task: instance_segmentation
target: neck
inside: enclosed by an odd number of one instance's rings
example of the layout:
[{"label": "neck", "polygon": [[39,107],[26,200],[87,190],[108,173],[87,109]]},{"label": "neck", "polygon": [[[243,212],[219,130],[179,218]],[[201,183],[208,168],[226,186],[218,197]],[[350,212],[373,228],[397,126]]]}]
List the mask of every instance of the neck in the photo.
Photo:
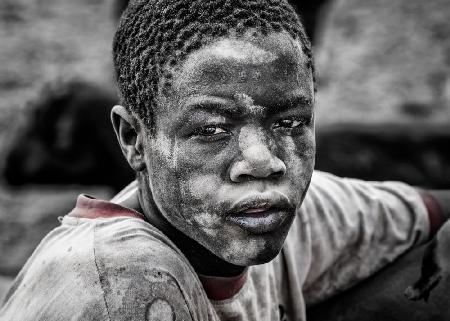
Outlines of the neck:
[{"label": "neck", "polygon": [[198,274],[227,277],[236,276],[242,274],[246,267],[235,265],[225,261],[217,256],[200,244],[177,229],[167,220],[155,204],[151,193],[145,193],[149,185],[148,179],[146,175],[139,176],[139,202],[142,212],[150,224],[154,226],[164,233],[182,252],[187,258]]}]

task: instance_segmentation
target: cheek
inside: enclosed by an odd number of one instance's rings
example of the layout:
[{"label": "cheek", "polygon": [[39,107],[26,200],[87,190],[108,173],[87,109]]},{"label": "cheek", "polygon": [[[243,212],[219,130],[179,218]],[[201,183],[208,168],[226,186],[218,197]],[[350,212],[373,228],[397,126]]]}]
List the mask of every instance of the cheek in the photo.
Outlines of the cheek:
[{"label": "cheek", "polygon": [[213,229],[217,227],[222,223],[222,219],[220,215],[222,211],[218,206],[217,195],[221,185],[220,179],[215,174],[200,174],[196,173],[196,175],[190,175],[180,182],[180,199],[182,199],[182,211],[187,222],[194,225]]},{"label": "cheek", "polygon": [[151,192],[153,198],[156,204],[165,217],[172,221],[168,218],[179,219],[183,219],[183,214],[179,211],[182,206],[182,201],[180,197],[180,183],[178,170],[181,166],[178,163],[179,147],[177,141],[170,139],[162,132],[157,132],[156,136],[145,142],[145,158]]},{"label": "cheek", "polygon": [[165,146],[164,150],[154,153],[153,160],[149,165],[152,170],[154,197],[159,199],[158,206],[163,208],[166,214],[170,213],[170,218],[165,216],[174,223],[174,214],[188,224],[209,229],[214,229],[223,224],[222,219],[218,213],[223,211],[218,207],[220,191],[224,184],[223,179],[226,170],[227,154],[216,144],[212,146],[207,146],[187,141],[181,141],[171,143],[163,141],[157,145]]},{"label": "cheek", "polygon": [[[167,212],[172,216],[177,215],[180,204],[180,185],[177,177],[177,173],[174,169],[172,159],[164,154],[156,152],[147,154],[149,154],[146,161],[150,185],[151,193],[155,202],[160,210],[167,216]],[[165,153],[170,154],[170,150],[166,150]]]},{"label": "cheek", "polygon": [[285,138],[284,144],[283,155],[286,167],[287,167],[287,175],[290,182],[297,190],[303,190],[307,187],[314,168],[315,152],[315,142],[313,133],[310,131],[301,136],[294,137],[290,136]]},{"label": "cheek", "polygon": [[184,190],[189,194],[188,196],[196,200],[208,201],[208,196],[216,194],[222,185],[226,183],[229,165],[232,159],[233,142],[228,141],[209,143],[200,143],[189,140],[179,144],[178,154],[173,156],[177,158],[177,173]]},{"label": "cheek", "polygon": [[214,196],[219,187],[221,183],[219,179],[213,172],[209,174],[203,174],[191,175],[187,177],[183,185],[183,190],[187,196],[194,201],[199,202],[204,202]]},{"label": "cheek", "polygon": [[185,159],[178,159],[179,166],[183,166],[178,173],[180,192],[179,196],[181,201],[182,209],[185,218],[188,223],[210,229],[215,229],[223,223],[220,214],[224,211],[220,207],[220,201],[219,196],[221,192],[221,188],[224,184],[222,177],[223,168],[222,168],[219,157],[213,157],[208,160],[204,158],[197,158],[192,157]]},{"label": "cheek", "polygon": [[[211,143],[203,142],[199,142],[188,139],[179,144],[179,152],[177,156],[179,164],[183,164],[184,168],[187,168],[201,172],[214,172],[216,173],[225,171],[230,161],[230,151],[233,150],[235,143],[235,139],[226,139],[222,141],[210,142]],[[183,171],[183,168],[179,169]]]},{"label": "cheek", "polygon": [[283,151],[288,163],[296,164],[297,166],[300,162],[304,166],[311,164],[312,165],[314,164],[315,150],[315,140],[313,131],[311,129],[307,129],[302,135],[296,136],[286,136],[283,142]]}]

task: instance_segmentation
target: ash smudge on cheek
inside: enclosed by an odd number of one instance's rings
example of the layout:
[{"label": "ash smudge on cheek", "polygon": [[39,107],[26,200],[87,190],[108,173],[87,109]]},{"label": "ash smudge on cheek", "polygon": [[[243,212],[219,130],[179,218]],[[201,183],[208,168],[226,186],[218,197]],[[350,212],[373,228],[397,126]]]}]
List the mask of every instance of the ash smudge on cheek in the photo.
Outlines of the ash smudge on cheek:
[{"label": "ash smudge on cheek", "polygon": [[215,217],[209,213],[207,212],[200,212],[202,213],[197,213],[190,221],[196,222],[195,223],[195,224],[204,228],[203,230],[208,234],[208,235],[213,236],[217,235],[217,229],[222,225],[220,221]]},{"label": "ash smudge on cheek", "polygon": [[158,132],[151,142],[152,151],[150,153],[150,167],[149,172],[153,172],[151,179],[154,199],[160,209],[168,210],[171,215],[180,217],[185,220],[182,209],[183,207],[180,190],[179,155],[179,147],[177,139],[172,139],[163,132]]},{"label": "ash smudge on cheek", "polygon": [[157,153],[163,158],[167,160],[171,159],[172,155],[171,153],[172,147],[172,146],[171,142],[167,136],[161,134],[154,140],[152,144],[155,152]]},{"label": "ash smudge on cheek", "polygon": [[168,166],[173,172],[178,170],[178,141],[176,140],[171,140],[168,136],[163,133],[158,133],[156,138],[151,143],[153,150],[163,161],[165,166]]},{"label": "ash smudge on cheek", "polygon": [[187,216],[187,221],[192,224],[203,228],[205,232],[213,236],[217,234],[216,229],[220,228],[223,224],[223,210],[219,205],[215,203],[218,198],[216,194],[220,187],[221,182],[219,177],[211,174],[212,175],[198,175],[189,179],[187,182],[183,182],[182,193],[182,198],[186,200],[185,208],[191,209],[192,215]]},{"label": "ash smudge on cheek", "polygon": [[[314,144],[309,139],[300,141],[296,141],[295,137],[287,137],[283,140],[285,153],[284,158],[292,188],[299,192],[305,191],[309,184],[314,167]],[[295,202],[299,203],[302,199],[302,195],[298,193],[294,194],[299,197]]]},{"label": "ash smudge on cheek", "polygon": [[305,163],[310,162],[314,163],[315,150],[315,146],[314,139],[310,137],[300,140],[302,141],[297,141],[292,137],[286,137],[283,142],[286,155],[285,159],[287,159],[287,165],[291,165],[294,167],[298,167],[298,162],[302,162]]},{"label": "ash smudge on cheek", "polygon": [[171,167],[177,174],[178,170],[178,142],[179,141],[175,140],[171,147]]},{"label": "ash smudge on cheek", "polygon": [[206,197],[214,197],[214,193],[220,185],[220,183],[217,178],[216,178],[211,175],[200,175],[202,176],[197,176],[191,179],[187,183],[187,190],[190,196],[200,201],[204,201]]}]

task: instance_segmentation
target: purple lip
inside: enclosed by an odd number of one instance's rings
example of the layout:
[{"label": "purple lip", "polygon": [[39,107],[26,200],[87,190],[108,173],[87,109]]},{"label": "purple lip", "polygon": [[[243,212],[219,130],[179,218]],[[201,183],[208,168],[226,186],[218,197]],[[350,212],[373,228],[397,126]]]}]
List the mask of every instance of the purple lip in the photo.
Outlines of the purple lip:
[{"label": "purple lip", "polygon": [[230,222],[237,225],[251,234],[261,234],[270,232],[275,230],[285,222],[287,218],[292,217],[295,208],[288,198],[282,194],[275,192],[268,192],[270,193],[255,194],[245,197],[233,204],[226,219]]}]

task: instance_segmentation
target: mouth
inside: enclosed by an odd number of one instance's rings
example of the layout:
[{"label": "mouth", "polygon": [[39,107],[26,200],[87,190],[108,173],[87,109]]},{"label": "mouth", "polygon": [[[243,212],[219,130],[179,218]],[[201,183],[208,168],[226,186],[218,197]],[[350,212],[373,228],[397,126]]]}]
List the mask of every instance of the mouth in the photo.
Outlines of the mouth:
[{"label": "mouth", "polygon": [[273,192],[266,192],[268,193],[256,194],[245,197],[234,203],[226,218],[227,221],[237,225],[244,230],[252,234],[261,234],[273,232],[282,226],[292,216],[295,211],[295,207],[284,194]]}]

